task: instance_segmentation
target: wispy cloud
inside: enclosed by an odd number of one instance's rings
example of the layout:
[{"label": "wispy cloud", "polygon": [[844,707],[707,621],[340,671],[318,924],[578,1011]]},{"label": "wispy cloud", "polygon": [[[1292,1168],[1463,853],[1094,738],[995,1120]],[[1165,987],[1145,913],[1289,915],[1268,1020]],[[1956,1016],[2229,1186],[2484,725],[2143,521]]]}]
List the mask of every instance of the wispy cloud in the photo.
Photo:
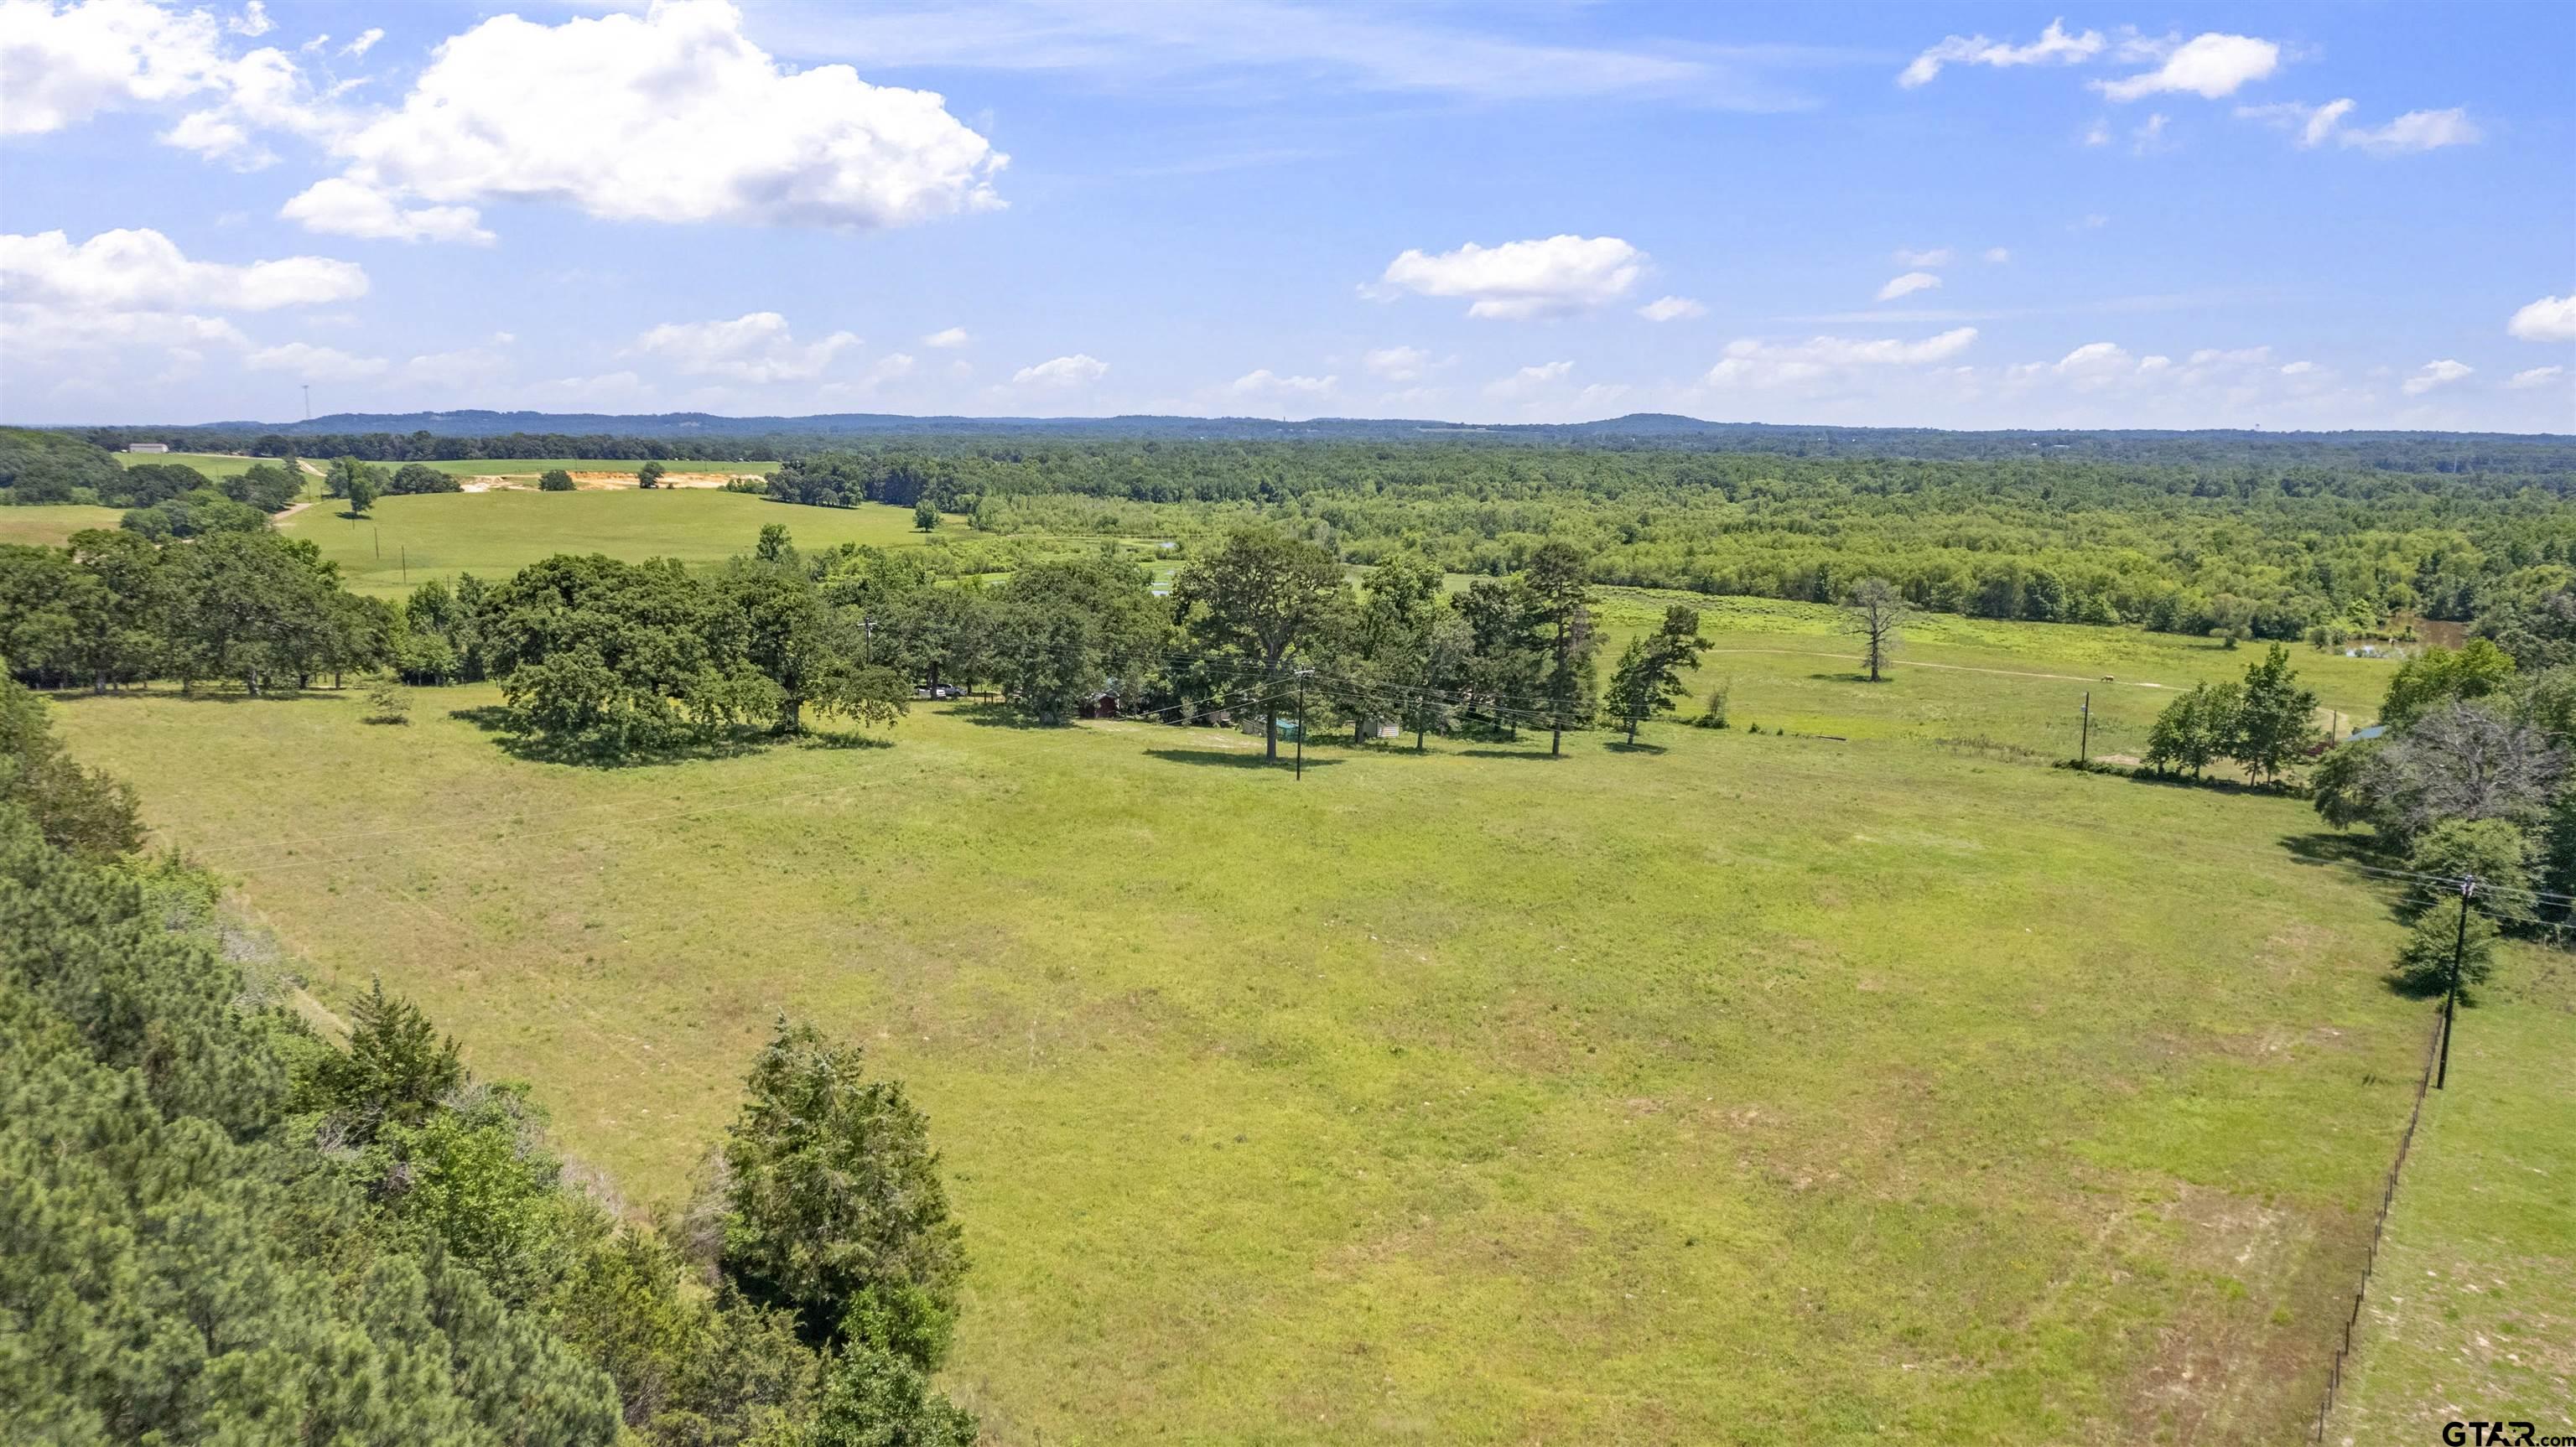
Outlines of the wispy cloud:
[{"label": "wispy cloud", "polygon": [[1493,100],[1644,96],[1725,109],[1772,111],[1808,108],[1815,100],[1785,76],[1803,67],[1864,61],[1865,55],[1832,48],[1779,45],[1728,46],[1652,41],[1621,45],[1539,42],[1430,18],[1430,10],[1252,0],[1220,6],[1180,6],[1152,0],[986,0],[958,5],[905,0],[860,11],[808,0],[763,12],[764,32],[800,53],[862,54],[877,69],[929,66],[1077,74],[1104,85],[1156,83],[1223,71],[1268,73],[1286,84],[1384,92],[1421,92]]}]

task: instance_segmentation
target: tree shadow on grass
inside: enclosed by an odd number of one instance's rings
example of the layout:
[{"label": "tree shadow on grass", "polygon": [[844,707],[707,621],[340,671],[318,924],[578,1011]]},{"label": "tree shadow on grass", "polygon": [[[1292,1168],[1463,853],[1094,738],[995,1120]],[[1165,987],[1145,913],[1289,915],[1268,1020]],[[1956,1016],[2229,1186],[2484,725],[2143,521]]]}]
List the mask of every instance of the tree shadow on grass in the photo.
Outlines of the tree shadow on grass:
[{"label": "tree shadow on grass", "polygon": [[813,731],[779,738],[778,742],[802,748],[834,751],[887,749],[894,747],[894,739],[851,730],[847,731]]},{"label": "tree shadow on grass", "polygon": [[496,745],[512,757],[526,761],[605,769],[650,767],[739,757],[756,753],[782,740],[763,730],[740,728],[698,731],[650,745],[591,735],[557,738],[531,729],[507,706],[489,705],[449,711],[449,715],[493,737]]},{"label": "tree shadow on grass", "polygon": [[[1292,758],[1284,756],[1272,761],[1257,751],[1238,753],[1216,750],[1165,748],[1144,750],[1146,756],[1167,762],[1189,765],[1243,769],[1270,769],[1292,773],[1296,766]],[[1304,767],[1309,771],[1338,765],[1342,760],[1309,758]]]},{"label": "tree shadow on grass", "polygon": [[1631,742],[1621,738],[1606,744],[1605,750],[1613,753],[1659,755],[1668,752],[1668,746],[1642,741]]},{"label": "tree shadow on grass", "polygon": [[2283,838],[2282,848],[2302,863],[2388,867],[2398,862],[2374,836],[2320,831]]},{"label": "tree shadow on grass", "polygon": [[237,685],[219,687],[202,684],[194,691],[182,694],[176,687],[150,688],[132,685],[122,690],[94,694],[87,686],[45,691],[45,696],[57,703],[119,699],[141,701],[229,705],[321,701],[354,698],[359,691],[351,689],[274,687],[253,695]]},{"label": "tree shadow on grass", "polygon": [[[2421,1000],[2439,999],[2447,992],[2448,970],[2412,971],[2395,967],[2381,977],[2384,986],[2390,993],[2406,999]],[[2463,980],[2459,994],[2459,1003],[2464,1009],[2477,1003],[2475,986]]]},{"label": "tree shadow on grass", "polygon": [[1852,671],[1815,672],[1808,675],[1811,680],[1833,682],[1868,684],[1883,684],[1893,682],[1893,678],[1885,676],[1879,679],[1873,680],[1864,672]]},{"label": "tree shadow on grass", "polygon": [[1020,729],[1049,729],[1070,727],[1069,722],[1049,724],[1035,720],[1009,704],[996,701],[981,701],[954,704],[947,710],[948,716],[979,727]]},{"label": "tree shadow on grass", "polygon": [[1469,758],[1511,760],[1561,761],[1560,756],[1551,755],[1544,746],[1525,749],[1465,749],[1458,752],[1458,757]]},{"label": "tree shadow on grass", "polygon": [[2299,797],[2289,785],[2278,783],[2256,784],[2216,777],[2194,777],[2178,773],[2161,773],[2141,767],[2125,771],[2128,781],[2143,785],[2211,792],[2226,795],[2243,795],[2281,797]]}]

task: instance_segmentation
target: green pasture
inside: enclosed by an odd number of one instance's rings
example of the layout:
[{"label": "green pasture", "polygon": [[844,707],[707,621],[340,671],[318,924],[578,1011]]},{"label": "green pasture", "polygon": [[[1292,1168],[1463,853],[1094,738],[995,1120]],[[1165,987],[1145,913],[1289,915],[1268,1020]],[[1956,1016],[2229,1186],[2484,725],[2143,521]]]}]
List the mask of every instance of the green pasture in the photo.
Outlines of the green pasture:
[{"label": "green pasture", "polygon": [[[462,477],[537,476],[547,470],[559,468],[577,472],[619,472],[631,474],[642,465],[639,459],[479,459],[430,461],[426,465]],[[213,478],[237,475],[256,463],[281,460],[240,455],[193,453],[142,454],[119,452],[113,455],[125,466],[166,462],[189,466]],[[673,461],[664,463],[669,470],[682,473],[769,474],[781,465],[775,461],[735,461],[713,462]],[[329,458],[318,454],[305,460],[321,464]],[[380,462],[379,467],[388,472],[401,464]]]},{"label": "green pasture", "polygon": [[[847,541],[884,546],[918,545],[926,536],[913,530],[911,509],[880,505],[841,509],[791,506],[713,489],[619,490],[550,493],[522,491],[394,496],[378,499],[364,517],[351,519],[337,501],[323,500],[279,524],[286,534],[315,541],[354,591],[394,597],[432,577],[451,579],[468,571],[496,581],[554,553],[603,553],[622,558],[674,557],[691,564],[711,564],[751,550],[763,524],[784,523],[801,548],[825,548]],[[963,534],[965,522],[951,518],[946,530]]]},{"label": "green pasture", "polygon": [[0,507],[0,543],[51,546],[61,546],[76,532],[91,529],[113,529],[119,527],[124,513],[121,509],[73,504],[44,504]]},{"label": "green pasture", "polygon": [[176,451],[162,454],[145,454],[118,452],[113,454],[123,466],[132,467],[145,464],[166,463],[187,466],[213,479],[239,475],[258,463],[280,461],[276,459],[228,454],[184,453]]},{"label": "green pasture", "polygon": [[[1878,687],[1844,680],[1816,614],[1713,605],[1712,632],[1783,651],[1729,655],[1744,718],[1848,740],[1654,726],[1637,752],[1585,732],[1567,748],[1435,739],[1429,754],[1313,743],[1301,783],[1236,733],[1128,722],[1020,729],[973,707],[921,706],[891,731],[609,770],[531,761],[485,730],[494,689],[417,690],[409,726],[367,726],[352,695],[65,698],[55,717],[78,756],[135,782],[158,834],[234,879],[239,907],[310,964],[314,993],[341,1008],[375,976],[426,1005],[484,1074],[533,1079],[567,1144],[636,1203],[677,1202],[732,1111],[743,1066],[782,1012],[861,1040],[928,1110],[976,1266],[945,1387],[983,1416],[988,1442],[2285,1443],[2312,1414],[2401,1123],[2429,1009],[2383,983],[2399,934],[2386,898],[2299,801],[2085,775],[1944,739],[2042,737],[2074,688],[2049,673],[2186,683],[2238,670],[2248,656],[2114,630],[1928,625],[1909,657],[2011,667],[1978,675],[1909,666]],[[448,538],[439,568],[490,572],[627,527],[724,553],[782,511],[741,496],[604,493],[388,499],[381,528]],[[2562,1090],[2492,1131],[2576,1133]],[[802,542],[886,513],[785,509]],[[2330,695],[2374,696],[2360,670],[2317,666]]]},{"label": "green pasture", "polygon": [[2576,1016],[2576,979],[2561,955],[2527,948],[2506,953],[2478,1008],[2462,1013],[2454,1039],[2447,1088],[2431,1093],[2397,1196],[2327,1442],[2438,1442],[2444,1423],[2465,1417],[2533,1422],[2543,1435],[2576,1431],[2576,1072],[2569,1069]]},{"label": "green pasture", "polygon": [[[426,465],[462,477],[537,477],[547,470],[560,469],[572,472],[614,472],[632,475],[644,464],[638,459],[574,459],[480,459],[431,461]],[[665,468],[674,473],[751,474],[769,475],[779,469],[778,461],[665,461]],[[382,464],[389,469],[397,464]]]},{"label": "green pasture", "polygon": [[[1910,622],[1886,682],[1868,685],[1856,641],[1839,630],[1840,610],[1826,605],[1611,588],[1599,608],[1604,677],[1628,639],[1651,628],[1671,602],[1697,607],[1709,646],[1681,714],[1697,715],[1719,683],[1731,684],[1729,717],[1734,726],[1861,739],[1906,739],[1962,752],[2056,760],[2077,757],[2086,698],[2090,694],[2092,757],[2129,761],[2144,753],[2148,726],[2176,694],[2198,683],[2239,679],[2270,645],[2252,641],[2230,651],[2215,640],[2149,632],[2141,628],[2034,624],[1921,613]],[[2301,683],[2320,694],[2319,725],[2344,732],[2373,719],[2395,663],[2289,645]]]}]

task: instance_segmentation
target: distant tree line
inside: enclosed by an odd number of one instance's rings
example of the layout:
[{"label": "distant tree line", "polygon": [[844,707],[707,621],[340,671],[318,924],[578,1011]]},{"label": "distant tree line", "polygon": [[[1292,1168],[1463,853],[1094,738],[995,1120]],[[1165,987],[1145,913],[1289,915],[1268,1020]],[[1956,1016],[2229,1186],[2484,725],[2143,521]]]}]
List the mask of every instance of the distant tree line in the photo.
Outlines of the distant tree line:
[{"label": "distant tree line", "polygon": [[[894,722],[919,688],[993,690],[1027,722],[1052,725],[1101,707],[1183,723],[1219,715],[1259,720],[1274,755],[1281,717],[1301,708],[1300,727],[1347,727],[1357,741],[1373,726],[1421,735],[1474,723],[1506,732],[1588,726],[1599,712],[1589,585],[1571,548],[1544,551],[1527,573],[1479,583],[1445,603],[1437,570],[1402,558],[1373,571],[1363,594],[1323,548],[1267,529],[1243,528],[1182,570],[1169,597],[1157,596],[1150,573],[1114,551],[1026,562],[998,583],[933,577],[917,552],[847,545],[807,554],[773,523],[750,555],[698,574],[672,564],[558,555],[495,585],[473,577],[422,584],[405,603],[389,641],[392,664],[412,683],[495,679],[522,724],[551,739],[614,750],[665,747],[726,730],[800,731],[813,716],[842,716],[870,726]],[[1696,659],[1697,613],[1677,608],[1655,648],[1622,662],[1623,720],[1644,721],[1668,710],[1679,672]]]},{"label": "distant tree line", "polygon": [[200,532],[253,529],[265,525],[265,517],[288,506],[302,490],[294,462],[255,464],[242,473],[218,480],[184,464],[161,462],[122,466],[114,457],[57,434],[0,427],[0,505],[74,503],[131,509],[127,525],[154,536],[193,536]]},{"label": "distant tree line", "polygon": [[412,457],[780,458],[854,447],[1028,448],[1137,445],[1460,446],[1531,453],[1587,451],[1709,452],[1836,460],[2071,461],[2205,468],[2318,466],[2436,474],[2535,474],[2576,470],[2576,439],[2563,435],[2383,431],[2289,432],[2221,429],[1992,431],[1717,423],[1667,415],[1643,414],[1580,424],[1457,425],[1414,420],[1333,418],[1291,423],[1252,418],[1125,417],[1042,419],[909,418],[879,415],[745,418],[698,414],[623,417],[583,414],[449,412],[357,418],[370,426],[309,425],[287,429],[229,424],[187,427],[126,426],[61,429],[109,448],[154,441],[183,451],[352,453],[383,462]]},{"label": "distant tree line", "polygon": [[0,679],[0,1101],[0,1322],[8,1323],[11,1436],[34,1442],[386,1441],[672,1447],[964,1447],[977,1425],[930,1385],[953,1334],[966,1258],[922,1116],[899,1083],[869,1077],[860,1049],[785,1021],[750,1067],[743,1105],[688,1208],[646,1223],[576,1187],[527,1085],[479,1081],[419,1010],[379,986],[355,1003],[345,1049],[315,1034],[272,979],[246,975],[223,954],[210,877],[174,858],[138,859],[131,793],[63,759],[36,697]]},{"label": "distant tree line", "polygon": [[[1368,443],[893,436],[859,445],[778,447],[785,463],[766,490],[781,501],[835,507],[877,502],[967,516],[985,533],[1107,531],[1197,539],[1260,523],[1321,544],[1343,563],[1372,564],[1409,552],[1446,571],[1497,577],[1521,571],[1549,539],[1577,545],[1592,582],[1838,603],[1861,578],[1886,578],[1912,608],[2026,621],[2139,624],[2157,631],[2277,640],[2374,634],[2405,613],[2459,621],[2576,571],[2576,461],[2544,439],[2476,445],[2390,433],[2367,460],[2328,442],[2178,463],[2058,454],[2053,445],[1971,460],[1511,445],[1455,440]],[[458,456],[622,456],[645,459],[742,452],[741,438],[445,437],[426,432],[237,439],[255,450],[338,456],[378,464]],[[2421,471],[2386,466],[2421,455]]]},{"label": "distant tree line", "polygon": [[158,442],[180,451],[244,454],[274,458],[351,456],[374,463],[572,458],[678,462],[720,462],[773,459],[789,451],[804,453],[817,450],[817,438],[791,448],[765,437],[657,438],[595,433],[516,433],[488,436],[453,436],[426,432],[291,433],[221,429],[89,428],[50,433],[116,452],[135,442]]},{"label": "distant tree line", "polygon": [[751,551],[713,569],[558,554],[503,580],[429,580],[398,604],[350,593],[312,543],[263,530],[158,538],[125,529],[82,531],[65,547],[0,546],[0,656],[23,682],[104,692],[165,677],[188,689],[221,680],[258,695],[387,671],[414,685],[496,681],[513,724],[553,745],[602,755],[670,748],[734,733],[798,734],[819,718],[892,725],[922,688],[996,690],[1013,713],[1045,725],[1103,708],[1172,720],[1257,719],[1274,754],[1287,713],[1304,729],[1347,728],[1356,742],[1378,734],[1545,729],[1552,741],[1605,717],[1629,731],[1666,713],[1699,649],[1696,611],[1670,609],[1659,632],[1618,659],[1605,700],[1585,558],[1569,544],[1540,548],[1526,570],[1444,595],[1442,574],[1421,558],[1398,557],[1372,571],[1363,590],[1322,546],[1268,528],[1242,527],[1182,567],[1167,598],[1148,571],[1115,550],[1022,560],[1000,582],[933,574],[922,551],[846,545],[808,553],[772,523]]},{"label": "distant tree line", "polygon": [[1521,571],[1544,541],[1571,540],[1585,553],[1591,582],[1839,603],[1861,578],[1886,578],[1908,607],[1980,617],[2145,626],[2160,631],[2260,639],[2383,632],[2400,613],[2465,621],[2495,598],[2576,568],[2576,510],[2565,506],[2575,471],[2401,475],[2358,466],[2177,467],[2066,460],[1816,460],[1690,452],[1551,451],[1471,445],[1138,443],[888,444],[791,458],[768,486],[772,498],[818,506],[928,502],[989,532],[1116,532],[1192,539],[1259,522],[1320,543],[1345,562],[1371,564],[1410,551],[1449,571],[1495,576]]}]

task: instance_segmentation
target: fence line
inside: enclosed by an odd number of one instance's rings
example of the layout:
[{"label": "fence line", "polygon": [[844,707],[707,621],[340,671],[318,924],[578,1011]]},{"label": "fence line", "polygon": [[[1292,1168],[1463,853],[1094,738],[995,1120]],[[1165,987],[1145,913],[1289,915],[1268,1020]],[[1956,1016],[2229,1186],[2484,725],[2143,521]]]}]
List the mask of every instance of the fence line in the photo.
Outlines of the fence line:
[{"label": "fence line", "polygon": [[2355,1329],[2376,1267],[2377,1256],[2402,1170],[2410,1153],[2446,1024],[2442,1015],[2437,1011],[2417,1080],[2409,1118],[2399,1140],[2395,1156],[2384,1178],[2382,1200],[2375,1218],[2370,1243],[2343,1330],[2341,1342],[2331,1362],[2328,1378],[2316,1414],[2312,1443],[2323,1444],[2332,1410],[2338,1398],[2346,1363],[2353,1349]]}]

